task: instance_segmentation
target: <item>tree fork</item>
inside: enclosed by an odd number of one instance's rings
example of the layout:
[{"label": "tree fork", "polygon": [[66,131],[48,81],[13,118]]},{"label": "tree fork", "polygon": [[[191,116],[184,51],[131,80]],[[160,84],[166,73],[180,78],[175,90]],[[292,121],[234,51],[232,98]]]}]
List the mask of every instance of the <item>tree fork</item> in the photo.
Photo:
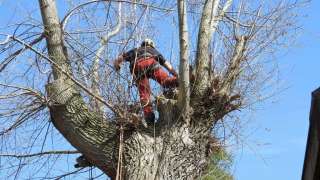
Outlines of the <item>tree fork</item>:
[{"label": "tree fork", "polygon": [[[119,143],[118,139],[119,131],[114,121],[107,121],[94,112],[91,112],[79,93],[78,86],[68,75],[72,75],[67,53],[63,43],[63,37],[54,0],[39,0],[43,20],[46,33],[47,46],[50,58],[60,67],[58,68],[51,64],[54,71],[54,81],[46,86],[47,92],[50,99],[49,109],[53,123],[62,135],[92,163],[113,179],[116,174],[117,160]],[[156,133],[151,126],[149,129],[138,128],[132,131],[125,132],[124,143],[124,177],[127,179],[187,179],[200,177],[207,163],[207,156],[206,149],[211,125],[206,123],[200,123],[206,120],[198,121],[197,117],[191,117],[194,123],[190,127],[186,125],[182,118],[176,101],[172,100],[164,100],[159,106],[160,119],[156,127]]]}]

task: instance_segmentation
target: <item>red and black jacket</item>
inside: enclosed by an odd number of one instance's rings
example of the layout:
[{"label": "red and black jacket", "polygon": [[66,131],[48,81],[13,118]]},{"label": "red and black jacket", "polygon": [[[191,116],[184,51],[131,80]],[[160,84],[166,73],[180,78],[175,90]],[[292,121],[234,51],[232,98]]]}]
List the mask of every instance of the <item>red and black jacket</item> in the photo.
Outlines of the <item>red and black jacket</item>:
[{"label": "red and black jacket", "polygon": [[164,64],[166,61],[162,55],[154,48],[148,46],[144,46],[144,47],[135,48],[130,50],[127,52],[122,54],[123,57],[126,62],[127,60],[130,64],[130,71],[132,74],[133,68],[135,63],[139,62],[141,60],[148,58],[154,58],[160,65],[164,65]]}]

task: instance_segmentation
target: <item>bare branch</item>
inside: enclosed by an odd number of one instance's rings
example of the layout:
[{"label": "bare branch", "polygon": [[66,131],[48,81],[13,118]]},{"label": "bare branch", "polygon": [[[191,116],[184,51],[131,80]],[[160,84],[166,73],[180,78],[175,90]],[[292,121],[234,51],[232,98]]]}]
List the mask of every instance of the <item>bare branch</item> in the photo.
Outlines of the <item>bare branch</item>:
[{"label": "bare branch", "polygon": [[65,177],[78,173],[85,168],[80,168],[78,169],[77,169],[73,171],[66,173],[65,174],[53,177],[47,177],[43,179],[52,179],[59,180]]},{"label": "bare branch", "polygon": [[[99,68],[100,59],[102,59],[102,55],[105,50],[107,44],[110,38],[111,38],[117,34],[120,30],[122,25],[122,14],[121,9],[122,5],[121,1],[118,6],[118,22],[117,24],[112,31],[107,33],[106,35],[102,37],[100,43],[100,47],[96,53],[95,58],[93,62],[92,69],[92,75],[93,73],[92,80],[92,84],[91,88],[93,93],[100,96],[101,94],[99,88],[99,81],[100,77],[98,72]],[[100,113],[101,114],[102,113],[102,109],[101,105],[98,101],[93,98],[92,103],[94,103],[96,111]]]},{"label": "bare branch", "polygon": [[234,0],[227,0],[225,3],[223,8],[219,14],[218,17],[216,17],[212,18],[210,23],[211,25],[211,29],[213,35],[214,33],[217,28],[219,21],[223,19],[221,18],[224,18],[226,12],[227,12],[233,1]]},{"label": "bare branch", "polygon": [[[29,104],[28,104],[23,108],[21,109],[23,110],[19,115],[13,124],[8,128],[2,131],[0,131],[0,136],[2,136],[14,130],[20,126],[24,123],[29,119],[32,117],[33,117],[45,107],[40,104],[36,105],[38,104],[34,101]],[[12,113],[11,111],[10,114]]]},{"label": "bare branch", "polygon": [[[4,59],[4,61],[0,63],[0,72],[2,72],[11,61],[15,59],[15,58],[26,50],[29,49],[28,47],[24,46],[24,47],[18,50],[13,53],[8,57]],[[33,40],[29,43],[30,45],[31,46],[32,46],[40,42],[44,38],[44,34],[42,33],[41,35]],[[8,38],[12,39],[14,37],[12,36],[8,36]]]},{"label": "bare branch", "polygon": [[91,96],[95,98],[99,101],[105,105],[121,117],[124,117],[122,112],[121,112],[117,109],[111,104],[107,102],[101,97],[95,94],[81,83],[77,80],[65,70],[60,67],[57,63],[45,55],[38,51],[34,48],[28,44],[15,37],[12,37],[12,39],[20,43],[28,48],[40,56],[45,59],[49,62],[60,72],[66,76],[73,82],[87,93]]},{"label": "bare branch", "polygon": [[195,84],[195,94],[202,94],[207,87],[209,86],[210,80],[209,74],[210,68],[209,48],[209,44],[211,41],[216,28],[217,28],[218,24],[222,18],[218,17],[223,17],[225,13],[231,5],[232,0],[228,0],[225,4],[219,16],[219,8],[220,0],[207,0],[204,5],[200,25],[198,35],[197,53],[196,58],[196,74],[197,76]]},{"label": "bare branch", "polygon": [[37,156],[52,155],[70,154],[78,154],[81,152],[77,151],[68,151],[66,150],[60,151],[55,150],[55,151],[39,152],[40,153],[26,154],[22,155],[12,154],[0,154],[0,157],[5,157],[22,158],[28,158]]},{"label": "bare branch", "polygon": [[6,39],[3,41],[1,42],[0,40],[0,45],[4,45],[8,43],[10,40],[10,35],[6,35]]},{"label": "bare branch", "polygon": [[110,1],[122,3],[122,2],[125,3],[140,5],[144,7],[147,7],[151,9],[162,11],[168,12],[169,11],[174,11],[174,9],[162,8],[163,7],[153,6],[153,5],[141,2],[134,1],[118,0],[93,0],[79,5],[74,8],[68,12],[66,16],[63,19],[61,24],[62,24],[63,29],[65,29],[65,27],[69,19],[73,14],[75,11],[87,5],[94,3],[105,2]]},{"label": "bare branch", "polygon": [[240,72],[240,66],[242,61],[245,60],[245,51],[247,40],[248,40],[246,36],[241,36],[236,38],[236,43],[233,55],[230,61],[228,68],[226,72],[225,77],[223,80],[223,83],[220,92],[221,94],[225,94],[230,93],[230,91],[234,83]]},{"label": "bare branch", "polygon": [[188,31],[187,14],[187,7],[186,1],[182,0],[178,0],[178,5],[179,27],[180,52],[179,81],[179,94],[178,103],[180,107],[182,113],[184,117],[183,117],[186,123],[189,124],[190,122],[190,97],[189,66],[189,40],[188,35],[189,35]]}]

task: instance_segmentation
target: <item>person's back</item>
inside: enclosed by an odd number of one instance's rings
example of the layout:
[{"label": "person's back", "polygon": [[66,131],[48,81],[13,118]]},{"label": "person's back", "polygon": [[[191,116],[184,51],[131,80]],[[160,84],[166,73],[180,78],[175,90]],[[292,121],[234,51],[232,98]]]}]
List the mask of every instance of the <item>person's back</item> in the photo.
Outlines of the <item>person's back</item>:
[{"label": "person's back", "polygon": [[153,47],[149,46],[140,46],[140,47],[132,49],[127,52],[122,54],[124,60],[130,63],[130,70],[131,74],[133,72],[134,64],[138,62],[137,61],[144,59],[150,58],[154,58],[159,64],[163,66],[166,61],[162,55]]}]

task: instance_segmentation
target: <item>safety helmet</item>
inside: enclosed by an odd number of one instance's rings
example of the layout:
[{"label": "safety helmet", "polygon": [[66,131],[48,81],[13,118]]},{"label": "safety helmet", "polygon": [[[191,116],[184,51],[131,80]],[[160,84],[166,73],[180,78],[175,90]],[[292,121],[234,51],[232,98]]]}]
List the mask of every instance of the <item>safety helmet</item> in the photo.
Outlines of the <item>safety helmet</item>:
[{"label": "safety helmet", "polygon": [[146,46],[150,46],[154,48],[155,46],[154,42],[151,40],[151,39],[147,38],[143,40],[141,44],[141,47]]}]

